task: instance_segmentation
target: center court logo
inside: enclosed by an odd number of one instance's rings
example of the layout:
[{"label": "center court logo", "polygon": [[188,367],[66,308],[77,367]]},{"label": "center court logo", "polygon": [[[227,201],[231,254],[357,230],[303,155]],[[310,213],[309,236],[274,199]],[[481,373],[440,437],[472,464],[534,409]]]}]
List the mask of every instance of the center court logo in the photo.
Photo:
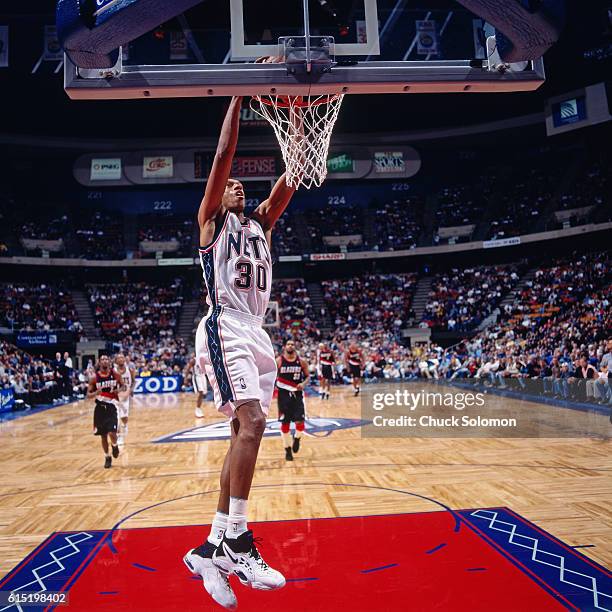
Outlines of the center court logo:
[{"label": "center court logo", "polygon": [[[181,431],[155,439],[153,443],[201,442],[219,440],[229,440],[231,436],[228,420]],[[306,419],[305,426],[305,434],[315,437],[327,437],[337,430],[361,427],[370,423],[370,421],[359,419],[337,418],[324,418],[315,417]],[[275,419],[267,419],[266,428],[264,432],[264,437],[281,436],[280,427],[281,423]]]}]

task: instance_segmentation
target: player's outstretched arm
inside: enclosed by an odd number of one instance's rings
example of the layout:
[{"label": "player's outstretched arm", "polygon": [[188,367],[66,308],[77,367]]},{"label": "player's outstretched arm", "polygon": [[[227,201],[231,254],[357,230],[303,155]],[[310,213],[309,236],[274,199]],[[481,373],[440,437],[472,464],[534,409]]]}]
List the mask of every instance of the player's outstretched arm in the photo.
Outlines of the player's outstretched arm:
[{"label": "player's outstretched arm", "polygon": [[276,222],[284,212],[292,197],[296,190],[295,188],[287,185],[284,173],[277,181],[273,188],[269,197],[257,207],[252,216],[260,222],[265,232],[268,232],[272,230]]},{"label": "player's outstretched arm", "polygon": [[233,97],[223,123],[217,148],[203,198],[198,213],[198,220],[201,231],[207,223],[215,219],[221,207],[222,197],[231,173],[231,167],[237,144],[239,131],[239,118],[242,101],[242,97]]}]

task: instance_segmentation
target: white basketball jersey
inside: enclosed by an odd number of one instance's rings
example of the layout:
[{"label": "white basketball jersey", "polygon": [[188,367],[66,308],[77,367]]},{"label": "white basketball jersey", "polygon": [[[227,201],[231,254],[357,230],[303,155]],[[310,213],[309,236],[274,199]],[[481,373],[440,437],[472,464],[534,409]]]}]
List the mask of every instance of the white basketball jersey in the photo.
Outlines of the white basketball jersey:
[{"label": "white basketball jersey", "polygon": [[214,308],[224,306],[247,314],[264,317],[269,302],[272,278],[272,262],[269,248],[261,225],[255,219],[245,219],[243,223],[235,213],[226,212],[224,217],[219,221],[213,242],[207,248],[200,248],[200,257],[204,278],[208,291],[207,303]]},{"label": "white basketball jersey", "polygon": [[115,371],[120,374],[121,377],[124,385],[126,386],[127,390],[129,390],[131,386],[132,382],[132,377],[130,369],[126,363],[126,366],[124,372],[120,372],[118,367],[115,367]]}]

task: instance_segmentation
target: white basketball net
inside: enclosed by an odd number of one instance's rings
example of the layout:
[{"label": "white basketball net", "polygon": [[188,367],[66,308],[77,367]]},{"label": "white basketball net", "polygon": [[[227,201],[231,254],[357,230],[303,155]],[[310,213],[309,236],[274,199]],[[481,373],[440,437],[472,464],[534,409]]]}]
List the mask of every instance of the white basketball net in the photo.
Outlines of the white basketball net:
[{"label": "white basketball net", "polygon": [[308,96],[303,97],[271,95],[253,97],[250,104],[253,111],[268,121],[274,130],[280,146],[286,167],[286,184],[297,189],[301,185],[308,189],[314,186],[321,186],[327,175],[327,161],[330,139],[344,96],[338,93],[334,95]]}]

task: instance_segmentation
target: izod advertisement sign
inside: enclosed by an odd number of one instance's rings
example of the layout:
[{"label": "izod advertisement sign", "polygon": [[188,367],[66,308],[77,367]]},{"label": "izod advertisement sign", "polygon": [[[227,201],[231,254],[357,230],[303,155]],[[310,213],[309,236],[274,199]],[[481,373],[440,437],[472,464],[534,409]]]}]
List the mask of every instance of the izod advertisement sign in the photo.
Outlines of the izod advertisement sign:
[{"label": "izod advertisement sign", "polygon": [[403,173],[405,170],[405,165],[403,152],[399,151],[397,152],[375,152],[374,155],[375,173]]},{"label": "izod advertisement sign", "polygon": [[342,153],[334,156],[330,156],[327,161],[327,169],[329,173],[352,173],[354,170],[354,161],[351,155],[346,153]]},{"label": "izod advertisement sign", "polygon": [[143,157],[143,178],[172,178],[174,174],[173,165],[173,156],[157,156],[155,157]]},{"label": "izod advertisement sign", "polygon": [[251,157],[235,157],[232,164],[231,176],[242,177],[264,177],[276,175],[276,159],[272,156],[253,156]]},{"label": "izod advertisement sign", "polygon": [[95,181],[102,181],[107,180],[112,181],[121,180],[122,176],[122,164],[120,158],[93,158],[91,161],[90,180]]}]

